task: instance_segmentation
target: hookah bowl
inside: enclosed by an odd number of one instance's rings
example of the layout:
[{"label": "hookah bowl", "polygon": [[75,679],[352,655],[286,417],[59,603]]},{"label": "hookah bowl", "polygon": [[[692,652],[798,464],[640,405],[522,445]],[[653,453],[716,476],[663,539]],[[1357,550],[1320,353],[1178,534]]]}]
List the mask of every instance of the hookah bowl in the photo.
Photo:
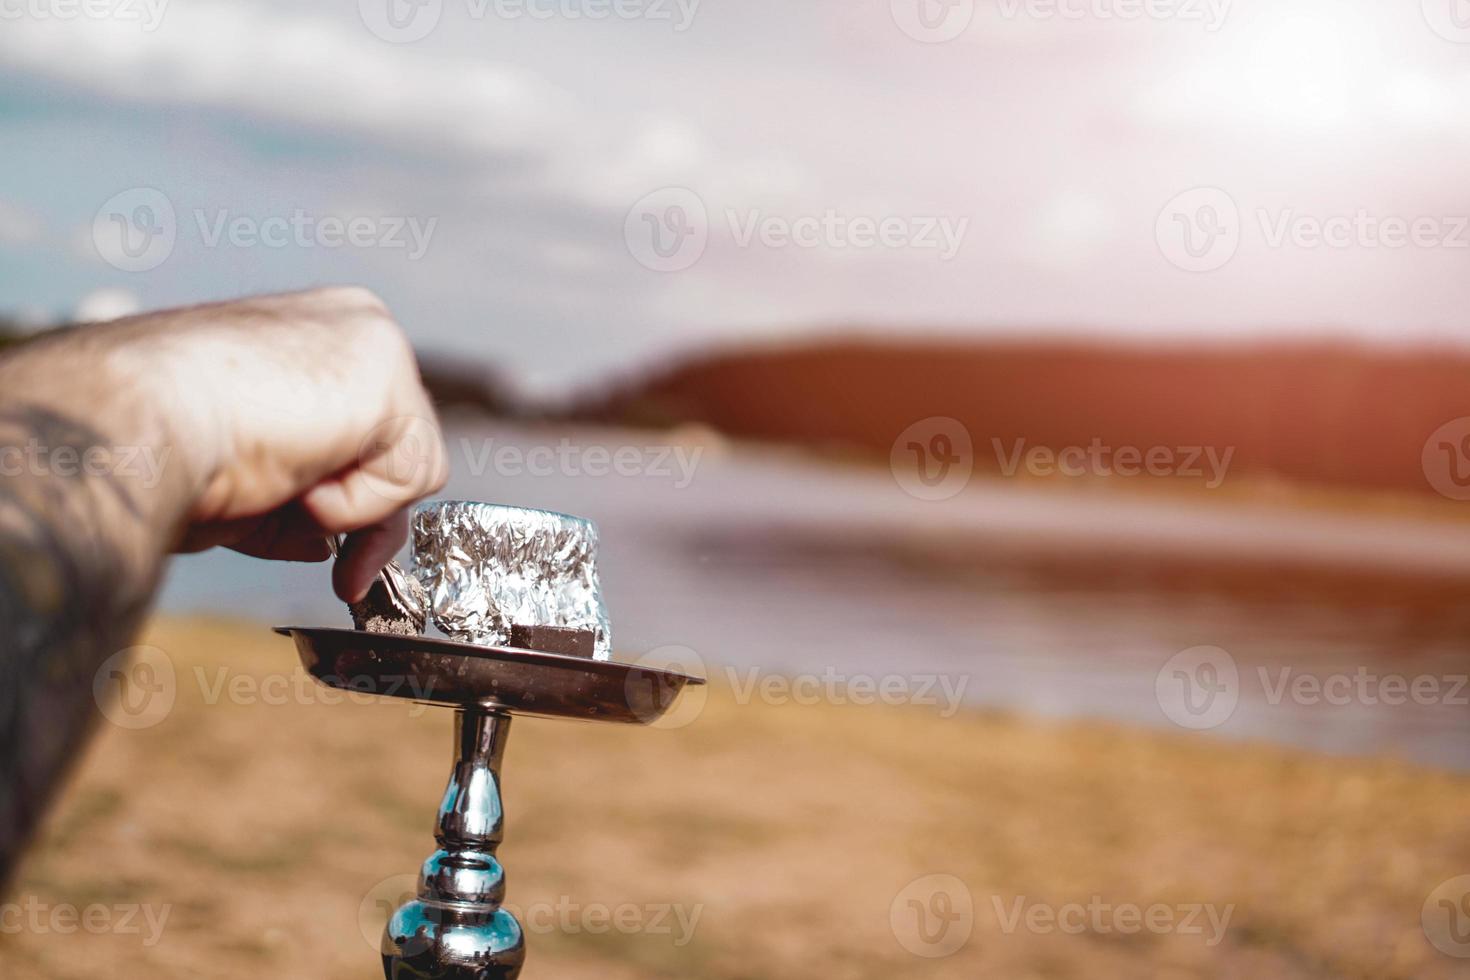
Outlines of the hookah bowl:
[{"label": "hookah bowl", "polygon": [[505,875],[496,853],[504,832],[500,771],[513,714],[647,725],[666,714],[686,685],[702,685],[706,680],[670,670],[590,659],[592,632],[551,627],[518,628],[510,638],[518,646],[488,647],[426,637],[341,629],[281,627],[274,631],[293,639],[305,669],[322,685],[455,708],[455,760],[434,828],[438,849],[422,865],[416,897],[391,914],[380,946],[386,980],[515,980],[525,959],[524,931],[504,907]]}]

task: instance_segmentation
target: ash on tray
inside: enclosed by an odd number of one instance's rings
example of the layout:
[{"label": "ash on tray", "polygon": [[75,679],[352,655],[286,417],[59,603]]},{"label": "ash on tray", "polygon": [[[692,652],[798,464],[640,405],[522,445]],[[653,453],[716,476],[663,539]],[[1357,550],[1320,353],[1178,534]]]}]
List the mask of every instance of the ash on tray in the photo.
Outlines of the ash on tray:
[{"label": "ash on tray", "polygon": [[428,595],[420,583],[394,562],[386,567],[382,575],[375,579],[367,595],[359,602],[348,605],[356,629],[369,632],[402,635],[423,635],[427,618]]}]

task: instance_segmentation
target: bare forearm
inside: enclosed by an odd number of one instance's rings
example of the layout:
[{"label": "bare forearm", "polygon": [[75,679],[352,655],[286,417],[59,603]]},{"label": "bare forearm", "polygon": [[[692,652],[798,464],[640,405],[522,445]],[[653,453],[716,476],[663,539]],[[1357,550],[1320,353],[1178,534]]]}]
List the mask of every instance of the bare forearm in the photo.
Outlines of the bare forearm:
[{"label": "bare forearm", "polygon": [[186,479],[171,451],[170,438],[140,381],[117,378],[108,362],[107,336],[77,334],[45,340],[0,360],[0,879],[4,878],[78,746],[95,711],[92,677],[103,660],[128,645],[155,588],[168,545],[186,502]]},{"label": "bare forearm", "polygon": [[441,487],[448,473],[442,438],[407,339],[379,298],[361,288],[341,287],[166,311],[48,337],[0,358],[0,885],[94,716],[93,676],[105,659],[126,647],[147,608],[168,552],[224,546],[265,559],[326,560],[325,534],[348,534],[332,577],[342,599],[357,601],[407,536],[406,506]]}]

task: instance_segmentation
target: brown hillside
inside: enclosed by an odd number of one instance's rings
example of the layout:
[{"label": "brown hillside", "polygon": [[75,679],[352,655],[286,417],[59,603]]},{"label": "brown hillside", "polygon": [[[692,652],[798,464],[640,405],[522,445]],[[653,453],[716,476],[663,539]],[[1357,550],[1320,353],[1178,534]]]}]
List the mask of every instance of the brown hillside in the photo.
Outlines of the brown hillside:
[{"label": "brown hillside", "polygon": [[1447,350],[1390,351],[1346,345],[1312,344],[1240,346],[1110,346],[1081,344],[955,343],[893,344],[853,340],[716,355],[695,359],[584,408],[583,417],[633,424],[703,423],[734,436],[861,449],[886,456],[898,434],[912,423],[933,416],[952,416],[970,429],[979,467],[995,467],[994,438],[1009,450],[1017,439],[1051,448],[1087,444],[1095,437],[1112,447],[1192,446],[1235,447],[1230,475],[1267,474],[1338,486],[1431,492],[1420,457],[1428,437],[1445,422],[1470,414],[1470,353]]}]

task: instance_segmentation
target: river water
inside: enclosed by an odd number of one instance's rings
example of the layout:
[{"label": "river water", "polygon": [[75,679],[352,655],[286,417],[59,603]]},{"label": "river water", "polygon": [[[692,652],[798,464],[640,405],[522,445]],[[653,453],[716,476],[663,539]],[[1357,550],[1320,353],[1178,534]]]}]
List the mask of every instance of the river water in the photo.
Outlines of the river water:
[{"label": "river water", "polygon": [[[920,710],[950,712],[953,700],[1041,717],[1109,719],[1213,737],[1265,739],[1333,753],[1394,755],[1437,766],[1470,769],[1470,603],[1470,526],[1415,516],[1348,514],[1211,496],[1130,492],[976,479],[949,501],[921,501],[907,495],[886,469],[837,465],[786,452],[736,447],[692,436],[672,449],[662,434],[460,422],[449,427],[454,476],[443,496],[542,507],[593,518],[602,532],[601,570],[620,660],[672,646],[692,651],[707,672],[728,679],[745,698],[913,701]],[[323,566],[271,565],[222,552],[176,560],[161,603],[170,612],[222,612],[274,623],[348,625]],[[624,449],[621,475],[591,448]]]}]

